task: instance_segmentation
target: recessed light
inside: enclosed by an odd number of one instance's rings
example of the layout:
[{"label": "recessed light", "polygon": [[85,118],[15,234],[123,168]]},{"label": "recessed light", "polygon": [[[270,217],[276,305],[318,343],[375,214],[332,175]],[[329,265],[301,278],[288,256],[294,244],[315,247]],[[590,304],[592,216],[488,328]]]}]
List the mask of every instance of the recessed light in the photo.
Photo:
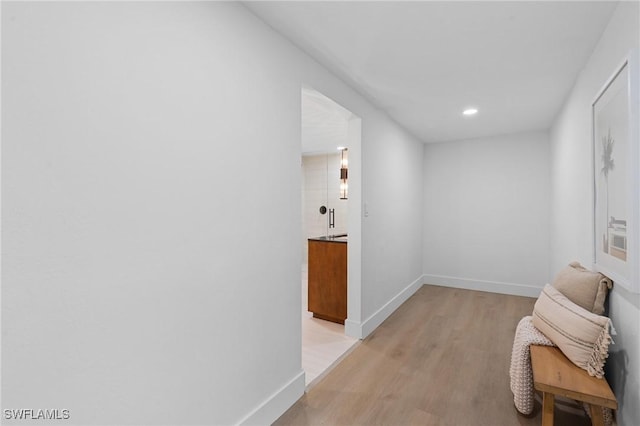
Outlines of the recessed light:
[{"label": "recessed light", "polygon": [[463,111],[463,115],[469,116],[477,114],[478,110],[475,108],[469,108]]}]

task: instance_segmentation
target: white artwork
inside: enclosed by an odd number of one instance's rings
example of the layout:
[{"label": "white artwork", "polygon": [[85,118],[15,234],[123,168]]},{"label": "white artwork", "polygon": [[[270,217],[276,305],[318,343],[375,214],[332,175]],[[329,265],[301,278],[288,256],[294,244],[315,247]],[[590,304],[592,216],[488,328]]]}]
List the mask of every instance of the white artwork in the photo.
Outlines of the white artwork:
[{"label": "white artwork", "polygon": [[595,268],[630,290],[637,291],[639,277],[637,268],[639,254],[638,247],[638,188],[638,162],[636,157],[638,153],[637,108],[638,97],[631,88],[637,88],[637,78],[631,78],[633,53],[616,71],[598,94],[592,105],[593,123],[594,231],[594,260]]}]

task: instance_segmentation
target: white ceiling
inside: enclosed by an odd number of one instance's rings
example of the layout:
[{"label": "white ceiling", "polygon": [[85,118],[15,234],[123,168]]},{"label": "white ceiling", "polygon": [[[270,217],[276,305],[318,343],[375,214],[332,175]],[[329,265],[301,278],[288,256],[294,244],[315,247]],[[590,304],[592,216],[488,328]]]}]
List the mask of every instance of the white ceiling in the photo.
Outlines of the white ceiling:
[{"label": "white ceiling", "polygon": [[302,88],[302,109],[301,114],[302,128],[301,132],[302,136],[302,151],[303,155],[307,155],[333,153],[337,153],[337,147],[347,147],[348,123],[353,114],[332,100],[318,92],[309,88]]},{"label": "white ceiling", "polygon": [[[439,142],[549,128],[602,33],[616,6],[616,2],[573,1],[449,2],[266,2],[245,3],[255,14],[318,60],[414,134],[425,142]],[[463,117],[461,113],[468,106],[476,106],[480,112],[474,117]]]}]

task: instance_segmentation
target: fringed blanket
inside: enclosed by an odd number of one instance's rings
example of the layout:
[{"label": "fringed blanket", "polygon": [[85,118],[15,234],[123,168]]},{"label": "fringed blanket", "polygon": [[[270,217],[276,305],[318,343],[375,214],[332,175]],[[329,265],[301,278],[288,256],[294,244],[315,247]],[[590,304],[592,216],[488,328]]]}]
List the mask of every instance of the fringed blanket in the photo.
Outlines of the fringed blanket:
[{"label": "fringed blanket", "polygon": [[534,327],[531,316],[526,316],[522,318],[517,327],[513,345],[510,369],[510,386],[514,396],[514,403],[518,411],[525,415],[531,414],[534,408],[535,394],[530,356],[529,346],[533,344],[548,346],[556,346],[537,329]]},{"label": "fringed blanket", "polygon": [[[533,344],[537,345],[552,346],[557,346],[538,330],[534,327],[531,316],[526,316],[522,318],[517,327],[513,345],[510,369],[510,386],[511,390],[514,395],[514,403],[517,410],[524,415],[528,415],[532,413],[535,405],[535,393],[531,363],[529,346]],[[612,426],[612,414],[611,410],[607,408],[603,408],[604,422],[606,426]],[[586,412],[590,415],[589,410],[585,407]]]}]

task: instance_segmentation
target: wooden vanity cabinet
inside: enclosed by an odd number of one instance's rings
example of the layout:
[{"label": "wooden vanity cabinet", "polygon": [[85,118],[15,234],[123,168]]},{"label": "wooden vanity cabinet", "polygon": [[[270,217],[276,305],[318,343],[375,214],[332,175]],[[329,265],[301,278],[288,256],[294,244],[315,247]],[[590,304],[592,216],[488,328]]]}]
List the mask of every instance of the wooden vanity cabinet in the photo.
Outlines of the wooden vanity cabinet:
[{"label": "wooden vanity cabinet", "polygon": [[308,310],[317,318],[343,324],[347,316],[347,243],[327,240],[308,239]]}]

